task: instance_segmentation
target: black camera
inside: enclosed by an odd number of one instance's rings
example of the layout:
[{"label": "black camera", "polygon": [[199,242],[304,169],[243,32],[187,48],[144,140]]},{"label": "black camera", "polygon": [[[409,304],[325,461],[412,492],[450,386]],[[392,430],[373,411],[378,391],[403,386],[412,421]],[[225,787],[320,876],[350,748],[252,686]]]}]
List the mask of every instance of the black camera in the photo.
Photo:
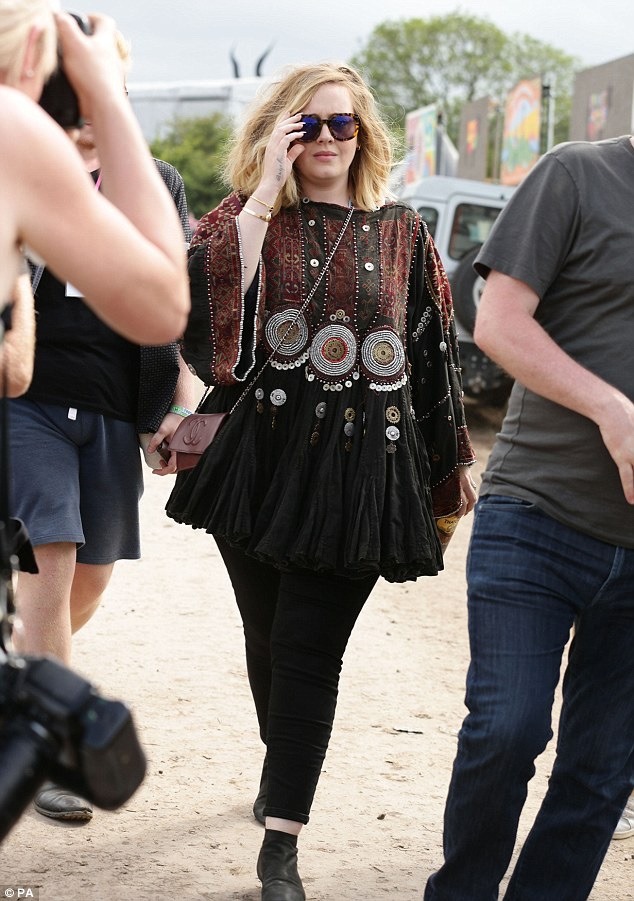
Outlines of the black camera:
[{"label": "black camera", "polygon": [[0,664],[0,842],[15,824],[43,781],[47,778],[105,809],[115,809],[127,801],[142,782],[146,769],[146,759],[137,737],[130,712],[122,702],[105,699],[96,693],[90,683],[51,658],[19,657],[6,656]]},{"label": "black camera", "polygon": [[[45,111],[60,125],[66,129],[79,128],[84,124],[80,112],[77,96],[64,71],[61,52],[58,50],[58,67],[45,85],[39,102]],[[92,34],[92,29],[88,20],[77,14],[70,13],[77,23],[79,28],[86,34]]]}]

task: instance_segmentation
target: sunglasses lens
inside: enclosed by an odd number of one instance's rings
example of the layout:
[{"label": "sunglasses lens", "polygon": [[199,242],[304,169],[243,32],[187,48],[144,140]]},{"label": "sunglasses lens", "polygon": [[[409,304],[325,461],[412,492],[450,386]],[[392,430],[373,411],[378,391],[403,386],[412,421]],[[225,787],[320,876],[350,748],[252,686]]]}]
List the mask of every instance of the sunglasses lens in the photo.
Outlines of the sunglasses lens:
[{"label": "sunglasses lens", "polygon": [[336,140],[349,140],[355,137],[358,130],[358,126],[354,116],[341,114],[333,116],[327,121],[331,132]]},{"label": "sunglasses lens", "polygon": [[349,114],[338,114],[331,116],[328,120],[323,120],[316,116],[308,115],[302,116],[302,127],[305,135],[297,139],[305,144],[319,139],[324,123],[328,126],[330,132],[335,139],[341,141],[345,141],[350,140],[355,137],[358,132],[359,124],[357,117]]},{"label": "sunglasses lens", "polygon": [[300,142],[307,143],[315,141],[319,138],[322,126],[321,120],[314,116],[303,116],[301,121],[304,135],[298,139]]}]

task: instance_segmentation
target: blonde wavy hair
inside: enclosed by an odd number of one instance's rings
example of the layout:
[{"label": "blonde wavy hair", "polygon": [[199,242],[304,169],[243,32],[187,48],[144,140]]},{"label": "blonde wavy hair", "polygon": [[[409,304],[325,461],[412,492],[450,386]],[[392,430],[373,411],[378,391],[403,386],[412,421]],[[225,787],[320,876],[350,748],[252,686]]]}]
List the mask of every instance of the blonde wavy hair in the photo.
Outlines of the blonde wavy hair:
[{"label": "blonde wavy hair", "polygon": [[19,77],[23,62],[30,30],[35,26],[42,27],[42,32],[39,39],[38,73],[46,80],[57,66],[57,32],[53,13],[60,8],[55,0],[0,0],[0,82],[10,85],[15,84]]},{"label": "blonde wavy hair", "polygon": [[[341,84],[351,93],[353,109],[344,111],[356,113],[360,119],[357,150],[349,172],[351,199],[355,207],[368,210],[376,208],[384,203],[388,192],[388,180],[391,172],[393,149],[391,136],[378,110],[375,98],[359,73],[349,66],[324,62],[290,68],[278,79],[269,84],[258,94],[243,123],[233,138],[225,168],[225,177],[229,185],[238,193],[251,195],[261,180],[265,150],[275,124],[285,112],[305,110],[316,91],[324,84]],[[282,207],[297,207],[302,195],[297,173],[292,171],[275,203],[274,214]]]},{"label": "blonde wavy hair", "polygon": [[115,43],[118,54],[123,66],[124,75],[127,75],[131,67],[132,63],[131,44],[118,29],[115,32]]}]

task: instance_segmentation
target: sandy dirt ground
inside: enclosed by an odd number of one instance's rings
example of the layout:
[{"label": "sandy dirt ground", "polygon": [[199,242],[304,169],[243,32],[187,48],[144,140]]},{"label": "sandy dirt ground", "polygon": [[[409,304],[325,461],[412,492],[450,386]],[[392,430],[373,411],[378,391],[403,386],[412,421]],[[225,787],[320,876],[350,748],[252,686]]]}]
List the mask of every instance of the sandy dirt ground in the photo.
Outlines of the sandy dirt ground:
[{"label": "sandy dirt ground", "polygon": [[[38,888],[41,901],[106,901],[176,899],[180,901],[256,901],[261,896],[254,866],[263,831],[250,815],[263,756],[245,672],[241,628],[228,581],[211,537],[168,521],[162,510],[170,484],[148,473],[142,507],[143,561],[119,564],[99,612],[74,641],[74,667],[107,695],[123,699],[132,708],[148,759],[146,782],[123,808],[113,813],[97,811],[90,825],[59,825],[28,810],[3,844],[1,885]],[[441,863],[442,813],[459,726],[464,715],[464,679],[468,659],[465,605],[464,563],[471,522],[463,522],[446,555],[446,569],[439,577],[399,586],[380,582],[358,622],[346,655],[334,733],[309,824],[300,838],[300,869],[310,901],[368,901],[421,899],[425,878]],[[591,898],[595,901],[624,901],[634,897],[634,839],[612,843]],[[538,763],[519,833],[523,837],[542,797],[552,759],[552,743]],[[496,415],[471,409],[469,419],[482,466],[490,449]]]}]

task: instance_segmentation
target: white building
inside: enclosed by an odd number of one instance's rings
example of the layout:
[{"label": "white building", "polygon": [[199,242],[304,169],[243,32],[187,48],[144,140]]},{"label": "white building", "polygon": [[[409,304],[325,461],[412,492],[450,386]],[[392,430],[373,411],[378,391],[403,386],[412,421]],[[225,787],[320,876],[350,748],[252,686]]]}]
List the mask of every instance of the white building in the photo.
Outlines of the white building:
[{"label": "white building", "polygon": [[131,82],[127,85],[130,100],[147,142],[166,136],[174,120],[204,117],[217,112],[224,113],[235,119],[239,119],[259,88],[268,79],[255,77],[247,77],[208,81],[150,82]]}]

